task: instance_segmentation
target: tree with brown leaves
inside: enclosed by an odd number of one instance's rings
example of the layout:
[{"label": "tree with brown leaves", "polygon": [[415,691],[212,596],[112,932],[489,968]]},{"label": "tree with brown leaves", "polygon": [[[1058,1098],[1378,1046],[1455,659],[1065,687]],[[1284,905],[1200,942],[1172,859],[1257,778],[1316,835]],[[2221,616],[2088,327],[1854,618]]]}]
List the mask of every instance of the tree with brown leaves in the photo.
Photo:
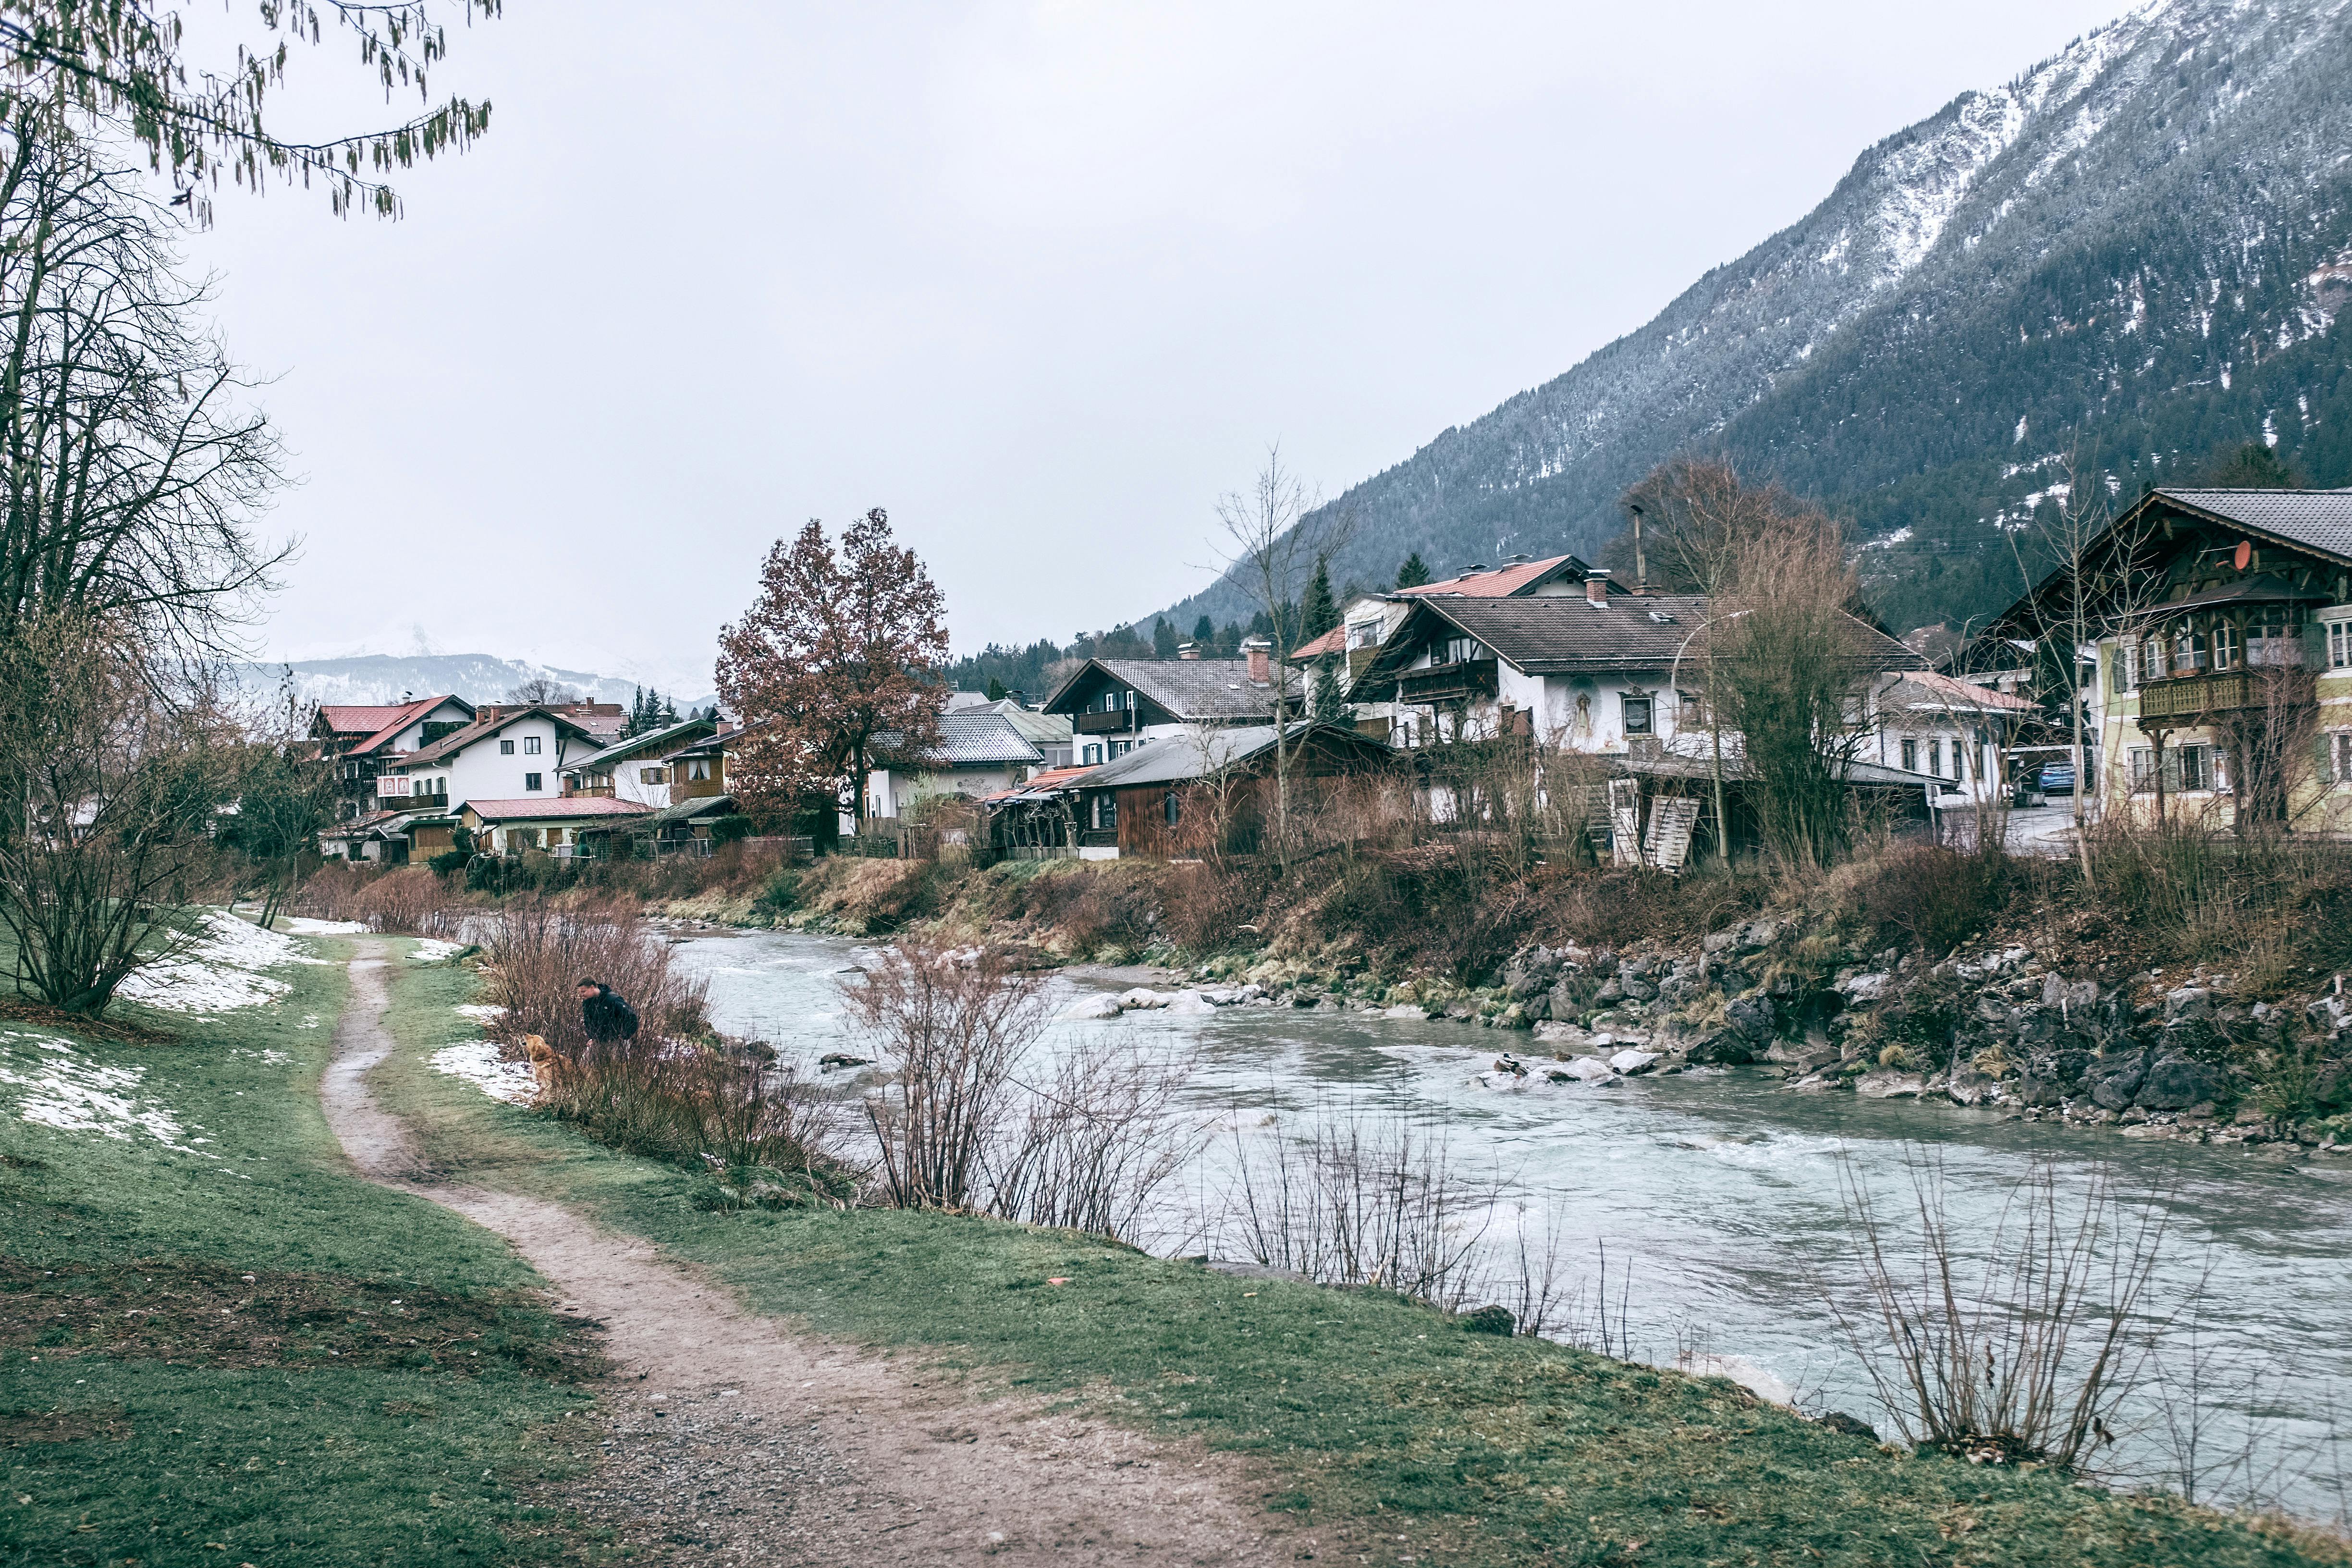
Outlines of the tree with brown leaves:
[{"label": "tree with brown leaves", "polygon": [[899,754],[920,754],[937,742],[940,695],[935,673],[950,654],[942,595],[912,550],[896,544],[885,511],[877,507],[845,531],[837,552],[814,519],[793,541],[777,541],[762,567],[761,595],[742,619],[721,629],[718,679],[722,701],[744,728],[729,765],[738,803],[754,816],[779,816],[797,809],[812,791],[843,792],[862,828],[867,770],[880,742]]}]

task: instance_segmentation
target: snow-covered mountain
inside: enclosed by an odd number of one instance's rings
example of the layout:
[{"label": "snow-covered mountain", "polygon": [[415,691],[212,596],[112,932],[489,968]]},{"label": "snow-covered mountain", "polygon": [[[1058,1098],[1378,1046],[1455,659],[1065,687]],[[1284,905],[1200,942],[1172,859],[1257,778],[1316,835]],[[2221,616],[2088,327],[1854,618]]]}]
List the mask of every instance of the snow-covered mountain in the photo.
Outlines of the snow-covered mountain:
[{"label": "snow-covered mountain", "polygon": [[[475,703],[500,700],[526,681],[542,678],[572,689],[589,700],[631,704],[638,683],[485,654],[460,655],[369,655],[279,664],[258,663],[236,667],[235,677],[247,689],[263,696],[274,693],[289,681],[301,702],[362,705],[397,702],[408,696],[450,693]],[[680,711],[715,704],[714,694],[666,693]]]},{"label": "snow-covered mountain", "polygon": [[[1866,536],[1911,529],[1879,574],[1892,594],[1927,595],[1909,620],[1927,619],[1938,578],[1952,596],[1991,593],[1993,525],[2049,495],[2053,458],[2085,459],[2118,490],[2208,458],[2231,443],[2266,438],[2313,482],[2352,483],[2352,385],[2337,320],[2352,279],[2352,0],[2154,0],[2003,85],[1962,94],[1936,115],[1871,147],[1814,211],[1732,263],[1709,271],[1648,324],[1347,493],[1360,518],[1358,541],[1334,573],[1375,584],[1414,549],[1440,570],[1521,552],[1592,553],[1622,526],[1617,498],[1652,465],[1681,450],[1717,448],[1854,514]],[[1176,620],[1247,612],[1229,582],[1173,608]]]}]

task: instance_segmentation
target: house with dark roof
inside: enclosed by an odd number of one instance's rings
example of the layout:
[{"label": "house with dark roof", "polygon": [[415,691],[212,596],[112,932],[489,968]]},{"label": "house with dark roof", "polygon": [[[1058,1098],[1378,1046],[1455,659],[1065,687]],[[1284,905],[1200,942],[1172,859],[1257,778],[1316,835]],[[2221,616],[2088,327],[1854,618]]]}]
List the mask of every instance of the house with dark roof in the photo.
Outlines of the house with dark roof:
[{"label": "house with dark roof", "polygon": [[[1256,852],[1272,813],[1276,728],[1267,724],[1192,728],[1160,739],[1100,765],[1075,772],[1052,786],[1065,809],[1031,809],[1030,816],[1057,816],[1076,826],[1079,858]],[[1388,773],[1401,762],[1393,751],[1349,726],[1301,721],[1290,725],[1288,772],[1295,808],[1311,811],[1319,788],[1333,779]]]},{"label": "house with dark roof", "polygon": [[[1393,703],[1397,717],[1391,742],[1408,748],[1517,733],[1560,750],[1614,755],[1691,744],[1707,730],[1703,677],[1710,607],[1704,595],[1622,593],[1600,572],[1590,572],[1579,595],[1519,597],[1417,595],[1402,624],[1356,683],[1362,696]],[[1883,630],[1850,616],[1858,701],[1895,672],[1927,669],[1926,661]]]},{"label": "house with dark roof", "polygon": [[2061,566],[1997,617],[1983,637],[2035,646],[2047,680],[2082,713],[2086,768],[2104,809],[2239,829],[2257,821],[2339,834],[2352,832],[2352,489],[2308,490],[2153,488],[2088,544],[2076,573]]},{"label": "house with dark roof", "polygon": [[1401,628],[1415,602],[1425,598],[1498,599],[1581,595],[1589,577],[1604,576],[1570,553],[1538,560],[1517,556],[1496,568],[1475,563],[1453,578],[1405,589],[1357,595],[1345,605],[1340,625],[1294,651],[1289,662],[1302,673],[1310,710],[1320,682],[1330,679],[1339,687],[1338,700],[1369,733],[1383,737],[1396,716],[1385,701],[1368,699],[1356,683],[1384,643]]},{"label": "house with dark roof", "polygon": [[[1269,647],[1260,638],[1244,642],[1245,658],[1236,660],[1182,658],[1172,660],[1087,659],[1042,704],[1045,714],[1067,716],[1073,725],[1076,765],[1096,765],[1127,754],[1139,745],[1196,729],[1272,723],[1275,717],[1275,686]],[[1285,671],[1285,689],[1291,711],[1297,711],[1301,688],[1296,672]]]},{"label": "house with dark roof", "polygon": [[455,695],[445,694],[385,705],[322,705],[315,710],[309,734],[335,770],[339,820],[350,824],[381,810],[376,781],[393,758],[423,746],[475,721],[478,710]]},{"label": "house with dark roof", "polygon": [[606,797],[623,799],[659,811],[672,805],[670,753],[717,735],[720,723],[715,717],[689,719],[616,741],[564,762],[562,792],[565,797]]},{"label": "house with dark roof", "polygon": [[1010,788],[1046,763],[1045,752],[1024,734],[1010,718],[988,704],[950,710],[940,714],[938,740],[917,755],[903,757],[887,736],[877,743],[881,763],[869,770],[866,784],[867,817],[898,820],[926,796],[953,795],[973,800]]}]

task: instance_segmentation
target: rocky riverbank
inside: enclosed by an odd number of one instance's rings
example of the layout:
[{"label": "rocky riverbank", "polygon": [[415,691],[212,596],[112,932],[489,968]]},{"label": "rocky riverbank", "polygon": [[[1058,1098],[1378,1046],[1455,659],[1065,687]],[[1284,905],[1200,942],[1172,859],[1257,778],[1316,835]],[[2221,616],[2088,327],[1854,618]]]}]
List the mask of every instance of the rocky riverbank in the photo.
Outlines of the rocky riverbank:
[{"label": "rocky riverbank", "polygon": [[2119,1129],[2127,1136],[2295,1144],[2325,1152],[2352,1152],[2352,1002],[2337,974],[2302,994],[2248,1000],[2225,973],[2149,970],[2109,979],[2085,970],[2085,944],[2074,935],[2041,947],[2015,944],[1959,951],[1937,963],[1892,950],[1858,954],[1790,920],[1758,919],[1709,935],[1695,946],[1616,952],[1532,944],[1515,952],[1488,986],[1318,975],[1298,963],[1210,963],[1194,973],[1192,987],[1087,999],[1091,1017],[1137,1006],[1338,1008],[1456,1021],[1530,1037],[1497,1057],[1495,1073],[1601,1087],[1635,1074],[1735,1064],[1779,1069],[1790,1089],[2001,1110],[2020,1119]]}]

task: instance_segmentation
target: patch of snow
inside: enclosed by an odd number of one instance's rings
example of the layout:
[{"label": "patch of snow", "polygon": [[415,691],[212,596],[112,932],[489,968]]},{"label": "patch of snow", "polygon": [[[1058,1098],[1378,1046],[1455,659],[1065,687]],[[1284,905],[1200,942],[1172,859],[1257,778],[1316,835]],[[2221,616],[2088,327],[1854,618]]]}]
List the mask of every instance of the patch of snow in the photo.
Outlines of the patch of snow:
[{"label": "patch of snow", "polygon": [[21,1120],[67,1131],[90,1132],[126,1142],[141,1133],[181,1152],[197,1152],[183,1140],[183,1130],[167,1107],[134,1093],[145,1075],[144,1067],[109,1067],[88,1059],[69,1040],[13,1032],[0,1032],[0,1082],[27,1090],[18,1103]]},{"label": "patch of snow", "polygon": [[265,1004],[290,990],[289,984],[259,972],[296,962],[322,962],[299,953],[289,935],[268,931],[224,911],[213,910],[202,916],[200,935],[177,953],[138,968],[117,989],[117,997],[161,1009],[204,1016]]},{"label": "patch of snow", "polygon": [[536,1097],[538,1085],[529,1064],[502,1060],[493,1042],[468,1040],[434,1051],[427,1060],[436,1071],[466,1080],[490,1097],[510,1104],[528,1104]]},{"label": "patch of snow", "polygon": [[307,917],[290,917],[283,922],[288,934],[301,936],[340,935],[365,933],[369,929],[363,922],[318,920]]},{"label": "patch of snow", "polygon": [[463,950],[463,944],[433,938],[419,938],[416,946],[410,955],[412,961],[420,963],[443,963]]},{"label": "patch of snow", "polygon": [[500,1005],[486,1004],[467,1004],[457,1005],[452,1009],[457,1015],[487,1023],[502,1016],[506,1010]]},{"label": "patch of snow", "polygon": [[233,1047],[230,1055],[252,1058],[270,1065],[283,1065],[291,1059],[287,1053],[268,1047],[258,1051],[250,1050],[241,1047]]},{"label": "patch of snow", "polygon": [[2021,444],[2025,437],[2028,430],[2028,416],[2021,415],[2013,433],[2013,445]]}]

